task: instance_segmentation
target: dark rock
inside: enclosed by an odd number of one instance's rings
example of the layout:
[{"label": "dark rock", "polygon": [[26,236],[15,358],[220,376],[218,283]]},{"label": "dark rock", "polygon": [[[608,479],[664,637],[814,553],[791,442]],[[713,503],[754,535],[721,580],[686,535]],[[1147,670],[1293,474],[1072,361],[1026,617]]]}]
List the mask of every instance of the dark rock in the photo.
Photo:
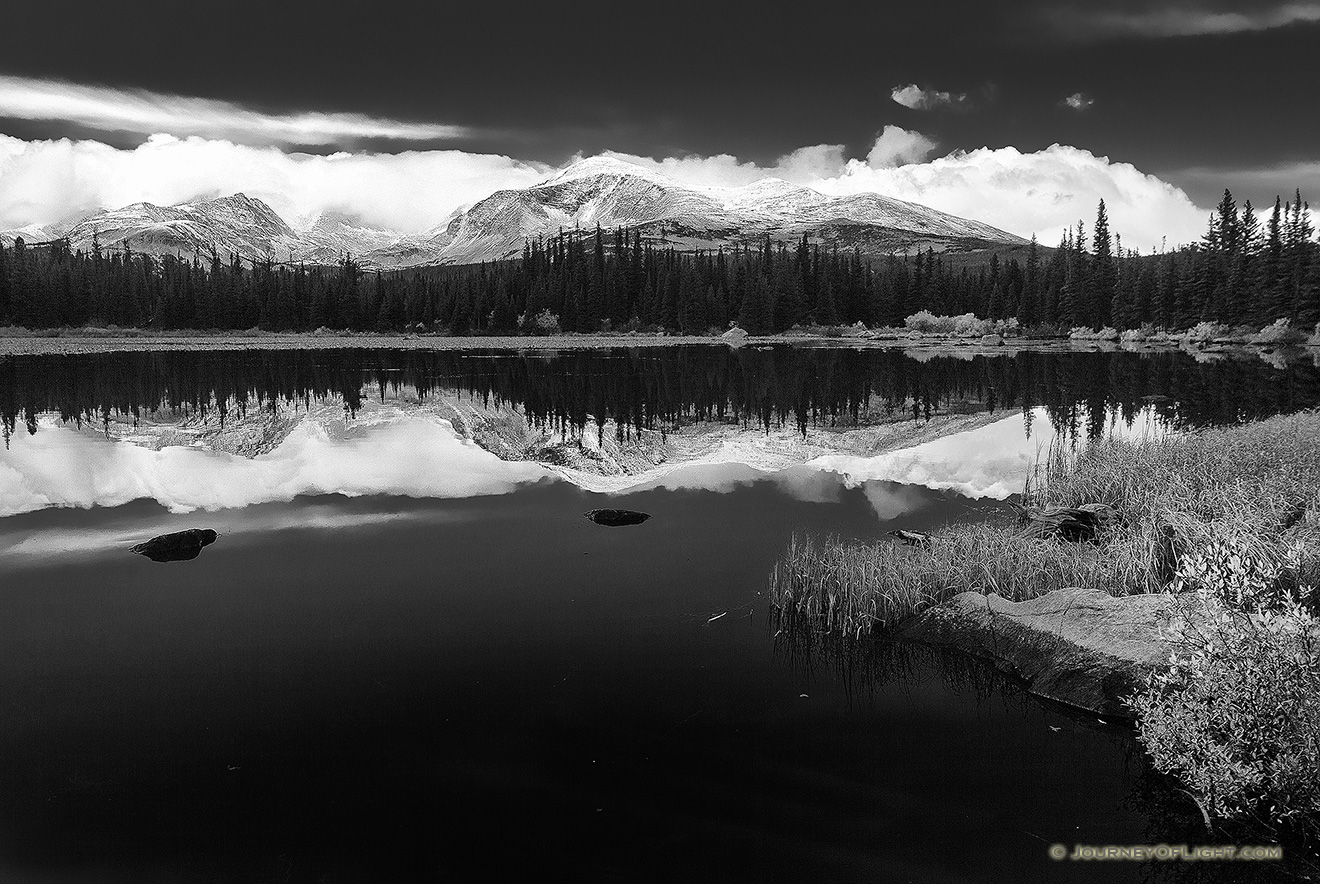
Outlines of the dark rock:
[{"label": "dark rock", "polygon": [[584,514],[585,517],[596,524],[611,527],[627,526],[640,524],[650,518],[649,514],[629,510],[615,509],[594,509]]},{"label": "dark rock", "polygon": [[1074,542],[1086,542],[1095,541],[1100,533],[1110,525],[1118,521],[1118,514],[1113,508],[1105,504],[1084,504],[1078,507],[1055,507],[1043,510],[1017,506],[1023,536],[1040,538],[1057,537]]},{"label": "dark rock", "polygon": [[158,536],[132,547],[130,551],[147,557],[156,562],[166,562],[190,560],[198,556],[202,548],[214,542],[218,536],[216,531],[209,529],[190,529]]},{"label": "dark rock", "polygon": [[1160,630],[1170,620],[1176,602],[1170,593],[1114,597],[1100,590],[1073,588],[1054,591],[1031,601],[1013,603],[996,594],[962,593],[945,605],[925,611],[897,627],[901,637],[938,646],[956,648],[989,661],[996,668],[1022,680],[1031,693],[1068,705],[1114,718],[1132,718],[1124,698],[1136,690],[1147,673],[1167,664],[1172,646]]}]

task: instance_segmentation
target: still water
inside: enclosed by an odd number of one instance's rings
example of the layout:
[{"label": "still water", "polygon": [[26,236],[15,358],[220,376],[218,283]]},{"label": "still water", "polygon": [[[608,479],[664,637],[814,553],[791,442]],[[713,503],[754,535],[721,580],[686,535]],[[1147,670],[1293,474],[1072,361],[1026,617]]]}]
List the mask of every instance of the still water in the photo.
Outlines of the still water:
[{"label": "still water", "polygon": [[[1307,407],[1320,399],[1315,369],[1114,354],[916,361],[895,353],[785,350],[736,354],[710,349],[546,355],[377,353],[135,354],[0,361],[0,409],[8,431],[0,471],[0,882],[25,882],[806,881],[1182,880],[1183,869],[1052,862],[1048,845],[1205,842],[1122,729],[1040,704],[967,662],[885,645],[846,657],[793,643],[775,629],[765,603],[766,574],[794,531],[879,539],[893,527],[928,530],[1004,507],[993,495],[884,480],[858,464],[887,455],[849,447],[843,472],[813,462],[768,473],[716,458],[658,475],[654,459],[638,463],[611,494],[593,490],[582,462],[565,471],[495,457],[469,411],[466,437],[425,408],[437,398],[478,403],[559,435],[551,459],[581,451],[564,438],[698,434],[717,424],[750,444],[780,431],[808,440],[846,427],[990,416],[967,431],[911,450],[966,457],[1004,435],[1078,434],[1144,417],[1174,427]],[[221,533],[194,561],[160,564],[126,552],[135,541],[192,526]],[[651,512],[642,526],[606,529],[581,518],[596,506]],[[264,420],[254,448],[214,429],[222,412],[230,432]],[[405,401],[413,410],[372,411],[372,401]],[[391,435],[424,423],[449,435]],[[320,419],[316,446],[297,435]],[[1201,866],[1198,881],[1235,870]]]}]

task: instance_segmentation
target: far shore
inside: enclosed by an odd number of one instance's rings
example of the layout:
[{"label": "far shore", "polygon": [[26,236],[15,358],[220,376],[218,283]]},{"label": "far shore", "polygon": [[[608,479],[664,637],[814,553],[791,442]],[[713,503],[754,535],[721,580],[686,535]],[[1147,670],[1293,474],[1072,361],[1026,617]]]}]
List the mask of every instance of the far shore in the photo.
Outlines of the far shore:
[{"label": "far shore", "polygon": [[[737,343],[716,335],[676,335],[633,333],[461,336],[427,333],[220,331],[71,328],[33,331],[12,327],[0,327],[0,356],[86,354],[127,351],[334,349],[496,350],[558,350],[690,346],[763,347],[781,345],[812,347],[916,350],[932,356],[945,352],[961,356],[1010,354],[1018,352],[1163,352],[1181,350],[1202,354],[1276,352],[1281,348],[1229,342],[1146,341],[1135,343],[1059,338],[983,338],[916,332],[906,334],[789,332],[763,336],[747,336]],[[1287,348],[1299,352],[1317,352],[1316,344]]]}]

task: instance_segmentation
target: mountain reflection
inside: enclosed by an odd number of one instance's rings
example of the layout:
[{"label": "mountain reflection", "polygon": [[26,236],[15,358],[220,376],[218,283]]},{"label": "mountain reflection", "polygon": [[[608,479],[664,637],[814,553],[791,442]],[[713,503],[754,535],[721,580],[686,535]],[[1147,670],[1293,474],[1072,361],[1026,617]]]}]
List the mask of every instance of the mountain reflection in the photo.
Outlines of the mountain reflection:
[{"label": "mountain reflection", "polygon": [[611,420],[620,439],[638,429],[667,431],[692,422],[717,421],[764,427],[846,426],[900,420],[928,420],[932,415],[1043,407],[1055,429],[1074,438],[1100,436],[1113,417],[1129,423],[1148,406],[1162,423],[1175,428],[1230,423],[1320,405],[1320,370],[1308,362],[1281,369],[1259,360],[1199,361],[1182,352],[1022,352],[1000,356],[911,356],[894,349],[669,347],[556,352],[333,350],[154,352],[27,356],[0,358],[0,418],[6,443],[19,424],[36,433],[38,415],[49,414],[70,422],[99,424],[161,411],[226,416],[256,408],[275,410],[335,397],[354,415],[365,398],[413,390],[420,399],[440,393],[464,395],[489,405],[511,405],[522,411],[531,425],[580,434],[592,426],[600,434]]}]

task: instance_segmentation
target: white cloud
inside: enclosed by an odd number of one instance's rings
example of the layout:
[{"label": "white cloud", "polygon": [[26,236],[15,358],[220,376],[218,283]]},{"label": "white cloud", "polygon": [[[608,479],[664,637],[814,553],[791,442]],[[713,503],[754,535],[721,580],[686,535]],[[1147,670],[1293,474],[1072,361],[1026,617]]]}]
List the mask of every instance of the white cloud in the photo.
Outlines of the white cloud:
[{"label": "white cloud", "polygon": [[294,224],[330,209],[359,215],[365,223],[406,232],[420,232],[440,222],[457,207],[470,204],[501,188],[526,186],[542,179],[550,170],[546,165],[499,156],[450,150],[408,151],[390,154],[361,152],[318,155],[285,152],[273,147],[252,147],[221,140],[156,136],[134,149],[119,149],[94,141],[25,141],[0,134],[0,230],[36,223],[50,223],[99,209],[116,208],[142,200],[165,206],[203,196],[227,195],[240,191],[264,200]]},{"label": "white cloud", "polygon": [[1130,36],[1152,38],[1226,34],[1268,30],[1295,24],[1320,22],[1320,4],[1313,2],[1290,2],[1272,5],[1261,3],[1243,11],[1234,11],[1199,8],[1194,4],[1168,5],[1140,11],[1116,11],[1082,10],[1066,7],[1053,9],[1047,14],[1057,29],[1075,38],[1090,39],[1113,36]]},{"label": "white cloud", "polygon": [[[359,216],[365,224],[416,233],[438,224],[456,208],[472,204],[499,189],[528,187],[554,172],[549,166],[503,156],[447,150],[311,155],[195,137],[156,136],[134,149],[119,149],[94,141],[25,141],[0,134],[0,230],[61,220],[73,215],[143,201],[168,205],[200,197],[243,192],[264,200],[295,225],[330,209]],[[1198,209],[1183,191],[1155,177],[1078,148],[1057,145],[1028,154],[1009,147],[961,152],[922,162],[935,143],[923,134],[890,126],[880,133],[865,159],[848,159],[843,145],[806,146],[764,166],[725,155],[654,159],[615,153],[611,156],[644,165],[690,185],[741,186],[772,175],[834,195],[875,192],[989,223],[1023,237],[1036,233],[1046,245],[1055,243],[1063,229],[1081,219],[1092,221],[1098,201],[1105,198],[1113,227],[1129,246],[1150,249],[1167,237],[1170,246],[1199,239],[1209,210]]]},{"label": "white cloud", "polygon": [[466,127],[425,123],[412,123],[348,113],[325,113],[267,114],[224,101],[135,90],[74,84],[60,81],[0,75],[0,117],[68,122],[107,132],[128,132],[146,135],[165,133],[180,137],[192,135],[260,144],[329,145],[356,139],[433,140],[458,138],[470,134]]},{"label": "white cloud", "polygon": [[918,132],[887,124],[880,134],[867,156],[867,163],[874,168],[884,168],[912,163],[922,162],[935,150],[937,143],[932,139]]},{"label": "white cloud", "polygon": [[8,449],[0,453],[0,517],[52,507],[116,506],[138,499],[152,499],[174,512],[233,508],[315,494],[369,495],[384,494],[432,498],[465,497],[509,493],[522,484],[547,478],[551,474],[537,463],[507,462],[456,435],[448,421],[413,419],[375,426],[349,439],[333,439],[312,422],[303,422],[272,452],[252,458],[182,446],[152,450],[129,442],[111,441],[45,421],[36,435],[15,434]]},{"label": "white cloud", "polygon": [[1056,243],[1064,228],[1080,220],[1093,221],[1099,199],[1105,199],[1112,228],[1123,236],[1125,245],[1146,250],[1158,246],[1166,236],[1170,246],[1200,238],[1208,211],[1198,208],[1183,191],[1126,163],[1115,163],[1084,150],[1057,144],[1040,151],[1025,154],[1012,147],[958,152],[923,163],[881,169],[861,160],[850,160],[841,176],[814,182],[817,189],[837,196],[871,191],[925,205],[959,216],[979,220],[1025,237],[1036,234],[1046,246]]},{"label": "white cloud", "polygon": [[[848,158],[843,144],[820,144],[800,148],[777,159],[773,164],[764,166],[740,160],[731,155],[669,157],[660,159],[606,150],[603,155],[638,165],[689,185],[705,187],[734,187],[752,183],[767,177],[776,177],[807,186],[820,179],[841,174],[847,166]],[[572,161],[581,159],[579,154]]]},{"label": "white cloud", "polygon": [[1061,102],[1061,104],[1075,110],[1081,111],[1095,104],[1095,99],[1081,92],[1076,92],[1064,98]]},{"label": "white cloud", "polygon": [[940,107],[957,106],[964,106],[968,101],[968,95],[964,93],[958,94],[930,89],[923,89],[914,84],[894,87],[891,93],[892,100],[908,108],[920,110],[928,110]]}]

